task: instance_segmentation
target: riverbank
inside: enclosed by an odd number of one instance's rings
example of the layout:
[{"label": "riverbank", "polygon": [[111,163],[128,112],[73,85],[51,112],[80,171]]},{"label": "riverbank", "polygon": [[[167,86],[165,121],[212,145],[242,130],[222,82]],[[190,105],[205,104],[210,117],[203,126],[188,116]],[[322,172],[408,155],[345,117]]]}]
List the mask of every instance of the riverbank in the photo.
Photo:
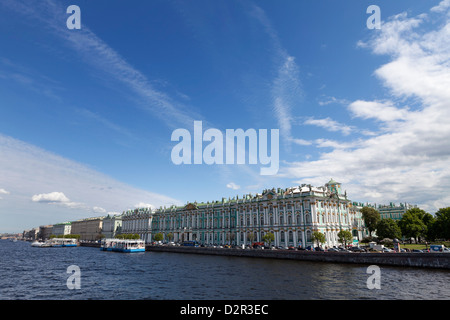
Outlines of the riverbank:
[{"label": "riverbank", "polygon": [[[162,246],[146,245],[146,251],[182,253],[189,254],[216,255],[226,256],[245,257],[279,259],[322,262],[377,265],[384,265],[406,267],[430,268],[441,269],[450,269],[450,253],[355,253],[298,251],[296,250],[269,250],[218,248],[196,247],[170,246]],[[100,248],[100,243],[81,243],[80,246]]]},{"label": "riverbank", "polygon": [[268,250],[246,249],[214,248],[193,247],[171,246],[158,246],[146,245],[146,251],[179,253],[192,254],[214,255],[261,258],[282,259],[304,261],[326,262],[339,263],[379,265],[383,265],[407,267],[450,269],[450,254],[446,253],[352,253],[330,252],[318,252],[287,250]]}]

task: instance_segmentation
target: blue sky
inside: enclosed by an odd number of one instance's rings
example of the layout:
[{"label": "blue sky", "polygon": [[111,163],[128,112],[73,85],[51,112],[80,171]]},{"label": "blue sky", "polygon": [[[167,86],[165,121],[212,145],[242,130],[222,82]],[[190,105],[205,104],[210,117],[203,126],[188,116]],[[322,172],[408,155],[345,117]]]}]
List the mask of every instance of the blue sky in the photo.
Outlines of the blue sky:
[{"label": "blue sky", "polygon": [[[449,147],[444,137],[448,137],[450,71],[449,60],[449,1],[234,1],[39,1],[19,1],[5,0],[0,6],[0,232],[12,232],[42,225],[119,212],[139,206],[181,205],[189,201],[208,201],[260,192],[266,188],[295,186],[306,182],[320,187],[331,178],[341,181],[351,200],[374,203],[405,202],[417,204],[430,212],[449,205]],[[172,131],[182,127],[192,132],[194,120],[202,121],[205,128],[230,129],[280,129],[280,168],[276,176],[259,175],[260,165],[176,165],[171,162]],[[380,6],[382,23],[380,30],[367,29],[367,7],[373,4]],[[68,30],[66,7],[77,4],[81,11],[81,30]]]}]

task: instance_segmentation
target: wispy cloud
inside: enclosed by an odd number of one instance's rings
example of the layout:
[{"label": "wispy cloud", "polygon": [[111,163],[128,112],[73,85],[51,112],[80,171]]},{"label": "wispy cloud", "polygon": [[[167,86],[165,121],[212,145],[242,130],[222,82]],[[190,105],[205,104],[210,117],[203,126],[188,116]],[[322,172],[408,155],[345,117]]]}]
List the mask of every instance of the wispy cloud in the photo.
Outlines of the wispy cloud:
[{"label": "wispy cloud", "polygon": [[346,136],[353,132],[353,128],[347,125],[338,122],[328,117],[326,118],[319,119],[311,118],[307,118],[304,122],[304,124],[317,126],[333,132],[340,132],[344,135]]},{"label": "wispy cloud", "polygon": [[62,101],[60,94],[65,90],[61,84],[54,80],[44,75],[39,74],[37,71],[14,62],[4,57],[0,57],[0,79],[2,79],[16,83],[27,90],[35,94],[41,95],[56,101]]},{"label": "wispy cloud", "polygon": [[76,110],[78,113],[87,119],[90,119],[95,121],[101,124],[105,127],[121,135],[126,137],[129,140],[139,140],[139,138],[129,130],[127,128],[120,126],[97,113],[83,108],[80,108]]},{"label": "wispy cloud", "polygon": [[299,70],[294,57],[290,55],[282,45],[278,35],[270,20],[267,16],[263,9],[253,3],[251,14],[263,27],[263,29],[268,36],[272,45],[277,72],[273,80],[271,92],[273,109],[276,118],[280,129],[280,135],[287,148],[293,140],[291,129],[292,129],[292,112],[298,102],[302,96],[301,82],[299,76]]},{"label": "wispy cloud", "polygon": [[192,110],[188,110],[186,106],[169,95],[155,88],[144,74],[135,68],[123,57],[93,32],[83,23],[80,30],[71,30],[67,29],[63,20],[67,15],[61,4],[53,0],[42,0],[37,7],[34,2],[24,0],[20,1],[4,0],[2,4],[19,14],[31,20],[38,20],[43,29],[48,30],[61,40],[83,58],[85,62],[97,70],[109,76],[114,81],[130,90],[130,94],[137,102],[136,106],[162,121],[171,128],[181,126],[192,125],[194,119],[201,120],[201,115],[197,114]]},{"label": "wispy cloud", "polygon": [[240,186],[234,183],[235,182],[231,182],[227,184],[226,187],[232,189],[232,190],[236,190],[240,189]]}]

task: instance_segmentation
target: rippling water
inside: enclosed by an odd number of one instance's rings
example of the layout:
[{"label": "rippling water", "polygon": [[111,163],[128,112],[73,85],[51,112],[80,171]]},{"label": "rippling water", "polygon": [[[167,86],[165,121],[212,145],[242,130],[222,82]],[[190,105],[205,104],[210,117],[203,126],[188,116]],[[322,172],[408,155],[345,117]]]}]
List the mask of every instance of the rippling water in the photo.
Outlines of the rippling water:
[{"label": "rippling water", "polygon": [[[367,289],[367,265],[356,265],[248,258],[150,252],[130,254],[100,251],[96,248],[81,247],[71,248],[33,248],[28,242],[0,240],[0,299],[48,299],[52,300],[67,299],[85,300],[90,299],[108,299],[133,300],[137,299],[206,300],[226,299],[230,300],[255,299],[262,300],[285,299],[289,300],[304,299],[380,299],[384,300],[401,299],[446,300],[450,299],[450,271],[429,269],[390,267],[381,267],[381,289]],[[72,275],[67,273],[67,268],[72,265],[77,265],[80,269],[81,288],[70,290],[67,286],[67,279]]]}]

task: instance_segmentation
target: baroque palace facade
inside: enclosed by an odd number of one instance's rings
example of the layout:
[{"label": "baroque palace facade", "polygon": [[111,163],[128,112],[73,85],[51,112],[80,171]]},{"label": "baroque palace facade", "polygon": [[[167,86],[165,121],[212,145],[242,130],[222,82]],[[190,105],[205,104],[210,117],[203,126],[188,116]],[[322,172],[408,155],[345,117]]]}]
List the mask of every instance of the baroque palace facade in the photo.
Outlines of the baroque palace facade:
[{"label": "baroque palace facade", "polygon": [[352,233],[354,241],[360,240],[367,234],[361,214],[359,204],[350,202],[346,193],[342,193],[341,184],[331,179],[324,187],[314,187],[307,185],[283,189],[272,189],[264,190],[262,194],[246,195],[242,198],[235,198],[203,203],[193,202],[181,207],[172,206],[155,210],[145,208],[126,211],[122,216],[122,233],[136,233],[147,242],[153,241],[155,234],[161,233],[166,241],[180,242],[185,241],[196,241],[202,244],[221,244],[245,245],[263,241],[264,234],[274,233],[274,246],[299,246],[306,247],[313,244],[312,235],[315,230],[324,234],[327,241],[321,245],[329,247],[341,245],[338,240],[338,231],[347,230]]}]

